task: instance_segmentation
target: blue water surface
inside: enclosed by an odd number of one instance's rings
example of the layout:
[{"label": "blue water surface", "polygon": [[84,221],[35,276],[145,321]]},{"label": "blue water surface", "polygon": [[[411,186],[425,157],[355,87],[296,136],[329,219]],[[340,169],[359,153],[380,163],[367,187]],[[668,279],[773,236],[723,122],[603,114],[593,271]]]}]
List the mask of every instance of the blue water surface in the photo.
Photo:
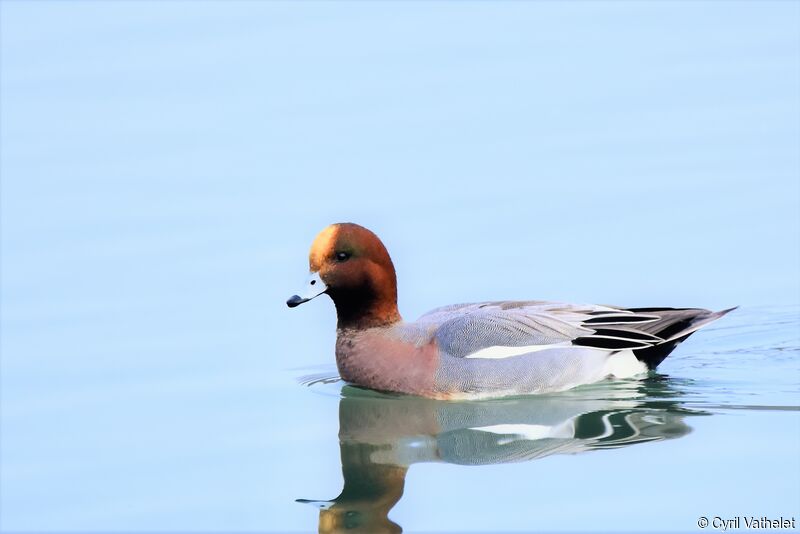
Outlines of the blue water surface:
[{"label": "blue water surface", "polygon": [[[533,3],[32,2],[0,2],[0,276],[0,531],[373,531],[401,527],[404,531],[661,530],[696,531],[699,518],[800,517],[800,18],[797,2],[537,2]],[[376,394],[340,383],[334,365],[335,312],[325,296],[292,311],[283,304],[305,279],[310,241],[323,226],[344,219],[370,227],[384,239],[398,270],[401,313],[410,320],[442,304],[497,299],[542,299],[638,306],[742,307],[683,343],[647,380],[607,382],[546,396],[458,404]]]}]

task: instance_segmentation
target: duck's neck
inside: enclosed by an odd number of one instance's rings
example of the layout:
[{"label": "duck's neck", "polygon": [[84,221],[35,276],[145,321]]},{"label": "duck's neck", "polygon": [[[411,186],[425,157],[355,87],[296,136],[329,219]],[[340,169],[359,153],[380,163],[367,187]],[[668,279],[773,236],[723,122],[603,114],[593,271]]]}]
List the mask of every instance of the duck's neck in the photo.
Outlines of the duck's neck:
[{"label": "duck's neck", "polygon": [[336,307],[338,323],[337,328],[341,330],[346,329],[364,329],[376,327],[389,326],[402,320],[397,307],[397,294],[396,283],[382,285],[377,288],[373,287],[367,287],[340,292],[333,291],[329,293]]}]

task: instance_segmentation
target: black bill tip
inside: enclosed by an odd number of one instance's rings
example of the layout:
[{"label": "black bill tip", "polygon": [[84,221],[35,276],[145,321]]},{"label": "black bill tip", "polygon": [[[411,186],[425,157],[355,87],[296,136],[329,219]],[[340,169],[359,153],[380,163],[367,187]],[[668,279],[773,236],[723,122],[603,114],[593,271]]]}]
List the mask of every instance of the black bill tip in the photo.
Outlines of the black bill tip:
[{"label": "black bill tip", "polygon": [[304,299],[298,295],[293,295],[293,296],[289,298],[286,302],[287,306],[291,308],[293,308],[307,301],[309,299]]}]

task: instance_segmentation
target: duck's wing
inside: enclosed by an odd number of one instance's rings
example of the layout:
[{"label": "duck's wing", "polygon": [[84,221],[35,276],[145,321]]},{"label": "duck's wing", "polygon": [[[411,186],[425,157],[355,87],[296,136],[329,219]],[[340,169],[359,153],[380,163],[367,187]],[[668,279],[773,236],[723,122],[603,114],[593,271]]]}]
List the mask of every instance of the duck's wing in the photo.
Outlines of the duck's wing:
[{"label": "duck's wing", "polygon": [[430,325],[441,350],[453,357],[474,358],[504,358],[550,348],[565,347],[574,345],[608,350],[639,349],[655,346],[666,340],[644,326],[665,320],[661,313],[629,310],[607,306],[583,305],[535,301],[518,302],[491,302],[464,304],[435,309],[421,317],[419,322]]}]

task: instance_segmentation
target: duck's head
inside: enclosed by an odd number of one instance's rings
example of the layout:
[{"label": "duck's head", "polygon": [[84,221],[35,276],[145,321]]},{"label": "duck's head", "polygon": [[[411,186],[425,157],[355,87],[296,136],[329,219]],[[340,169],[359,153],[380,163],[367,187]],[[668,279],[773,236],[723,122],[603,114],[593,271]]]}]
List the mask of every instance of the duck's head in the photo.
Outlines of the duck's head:
[{"label": "duck's head", "polygon": [[368,229],[353,223],[337,223],[329,226],[320,232],[312,244],[309,256],[309,277],[302,291],[287,300],[288,307],[295,307],[324,293],[330,296],[336,305],[339,327],[366,327],[390,324],[401,319],[397,307],[397,289],[395,269],[386,248],[377,236]]}]

